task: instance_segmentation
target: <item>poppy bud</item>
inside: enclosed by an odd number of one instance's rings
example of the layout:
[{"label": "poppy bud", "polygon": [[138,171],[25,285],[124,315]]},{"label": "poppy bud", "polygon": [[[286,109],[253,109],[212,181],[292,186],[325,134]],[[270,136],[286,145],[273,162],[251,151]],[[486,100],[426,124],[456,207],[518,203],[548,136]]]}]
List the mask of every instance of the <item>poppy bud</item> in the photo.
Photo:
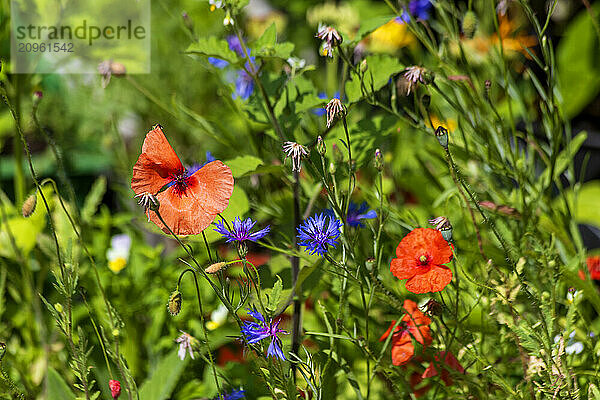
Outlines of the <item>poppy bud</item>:
[{"label": "poppy bud", "polygon": [[469,11],[464,15],[462,23],[462,30],[464,34],[467,38],[472,38],[476,30],[478,25],[478,21],[476,16],[474,12],[473,11]]},{"label": "poppy bud", "polygon": [[178,315],[180,313],[182,306],[182,297],[181,293],[177,290],[175,290],[170,296],[168,303],[168,310],[171,315],[174,316]]},{"label": "poppy bud", "polygon": [[37,202],[37,196],[34,192],[34,194],[30,195],[24,202],[22,206],[22,213],[23,217],[27,218],[31,216],[35,210]]},{"label": "poppy bud", "polygon": [[317,150],[321,156],[324,156],[326,153],[326,147],[323,140],[321,136],[318,136],[317,141],[317,146],[316,144]]},{"label": "poppy bud", "polygon": [[227,265],[227,263],[225,262],[219,262],[211,265],[205,269],[205,273],[206,272],[210,274],[213,274],[217,272]]},{"label": "poppy bud", "polygon": [[37,106],[43,97],[43,93],[40,91],[35,91],[33,94],[32,99],[33,97],[33,102],[34,106]]},{"label": "poppy bud", "polygon": [[447,129],[440,125],[436,130],[435,133],[437,139],[440,144],[443,148],[447,150],[448,148],[448,133]]},{"label": "poppy bud", "polygon": [[383,157],[381,152],[380,149],[376,149],[375,152],[375,158],[374,160],[376,169],[379,171],[382,171],[383,169]]},{"label": "poppy bud", "polygon": [[111,393],[112,398],[117,400],[121,393],[121,389],[120,382],[116,380],[109,380],[109,386]]},{"label": "poppy bud", "polygon": [[121,63],[117,62],[112,62],[110,66],[111,75],[118,76],[116,77],[125,75],[126,71],[126,70],[125,66]]}]

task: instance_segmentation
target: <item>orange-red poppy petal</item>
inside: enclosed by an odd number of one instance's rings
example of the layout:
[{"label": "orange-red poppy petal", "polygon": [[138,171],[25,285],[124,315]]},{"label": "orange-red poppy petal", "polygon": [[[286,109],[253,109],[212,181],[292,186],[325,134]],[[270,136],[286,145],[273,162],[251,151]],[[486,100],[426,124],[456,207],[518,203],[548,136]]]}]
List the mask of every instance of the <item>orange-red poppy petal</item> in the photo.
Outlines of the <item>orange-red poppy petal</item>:
[{"label": "orange-red poppy petal", "polygon": [[159,125],[155,125],[153,129],[147,133],[142,147],[142,151],[136,163],[133,168],[133,173],[131,186],[136,194],[141,194],[147,192],[154,195],[165,185],[171,181],[170,176],[179,174],[184,171],[183,165],[170,145],[167,140]]},{"label": "orange-red poppy petal", "polygon": [[416,275],[406,282],[406,289],[411,292],[417,294],[432,292],[439,292],[446,286],[449,284],[452,278],[452,272],[449,268],[436,266],[433,266],[427,273]]},{"label": "orange-red poppy petal", "polygon": [[234,179],[231,170],[219,160],[215,160],[205,165],[189,177],[189,185],[188,190],[202,209],[206,212],[212,214],[222,213],[227,207],[233,191],[234,183]]},{"label": "orange-red poppy petal", "polygon": [[397,278],[401,280],[404,279],[408,279],[412,277],[421,271],[422,267],[418,265],[415,259],[411,258],[394,258],[391,262],[390,269],[391,273]]},{"label": "orange-red poppy petal", "polygon": [[[200,204],[189,194],[184,194],[180,196],[176,194],[173,186],[155,196],[160,202],[159,212],[166,223],[176,235],[186,235],[199,234],[211,224],[215,218],[217,214],[210,214],[203,210]],[[152,211],[148,211],[148,218],[166,233],[168,233],[168,229],[161,222],[156,213]]]},{"label": "orange-red poppy petal", "polygon": [[401,344],[396,344],[392,346],[391,354],[392,356],[392,363],[397,366],[405,364],[410,361],[410,360],[414,354],[414,346],[411,341]]}]

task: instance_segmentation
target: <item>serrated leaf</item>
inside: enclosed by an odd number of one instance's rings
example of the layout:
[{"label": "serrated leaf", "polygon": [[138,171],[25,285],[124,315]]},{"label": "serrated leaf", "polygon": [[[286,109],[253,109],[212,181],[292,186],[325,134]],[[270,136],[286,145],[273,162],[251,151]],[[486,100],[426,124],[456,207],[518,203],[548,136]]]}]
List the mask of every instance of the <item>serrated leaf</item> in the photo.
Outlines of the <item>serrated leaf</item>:
[{"label": "serrated leaf", "polygon": [[201,55],[208,57],[214,57],[236,64],[239,60],[237,54],[229,48],[227,41],[213,37],[209,37],[207,38],[200,38],[197,42],[193,43],[186,49],[185,53]]},{"label": "serrated leaf", "polygon": [[177,350],[174,350],[159,361],[152,373],[149,379],[144,382],[139,391],[140,399],[149,400],[165,400],[169,398],[183,371],[189,360],[188,356],[181,361],[178,356]]},{"label": "serrated leaf", "polygon": [[279,275],[275,275],[277,279],[270,294],[269,299],[268,308],[271,310],[276,310],[280,300],[283,287],[283,283]]},{"label": "serrated leaf", "polygon": [[49,366],[47,376],[47,387],[48,399],[57,399],[66,400],[75,399],[76,397],[71,390],[67,384],[55,369]]}]

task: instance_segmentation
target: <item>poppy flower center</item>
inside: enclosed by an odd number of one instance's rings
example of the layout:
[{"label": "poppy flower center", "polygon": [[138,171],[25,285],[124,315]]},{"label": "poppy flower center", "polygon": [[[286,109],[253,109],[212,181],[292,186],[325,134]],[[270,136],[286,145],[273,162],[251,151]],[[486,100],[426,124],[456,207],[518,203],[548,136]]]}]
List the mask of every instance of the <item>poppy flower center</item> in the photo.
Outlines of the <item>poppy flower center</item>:
[{"label": "poppy flower center", "polygon": [[181,197],[184,193],[185,195],[186,190],[189,185],[189,174],[186,172],[184,172],[178,175],[174,175],[172,178],[171,184],[176,195]]},{"label": "poppy flower center", "polygon": [[428,265],[430,261],[430,257],[428,255],[424,254],[422,254],[422,255],[418,257],[418,265],[421,266],[426,266]]}]

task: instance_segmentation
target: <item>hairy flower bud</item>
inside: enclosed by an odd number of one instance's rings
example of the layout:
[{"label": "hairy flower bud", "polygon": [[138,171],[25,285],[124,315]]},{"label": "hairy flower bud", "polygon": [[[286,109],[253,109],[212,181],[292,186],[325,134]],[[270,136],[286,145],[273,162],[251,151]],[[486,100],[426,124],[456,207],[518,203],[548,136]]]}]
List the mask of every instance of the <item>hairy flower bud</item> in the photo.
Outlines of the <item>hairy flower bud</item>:
[{"label": "hairy flower bud", "polygon": [[336,170],[336,167],[334,163],[332,162],[330,162],[328,170],[331,175],[335,174]]},{"label": "hairy flower bud", "polygon": [[435,132],[436,137],[438,141],[443,148],[447,150],[448,148],[448,133],[447,129],[440,125],[441,126],[438,126]]},{"label": "hairy flower bud", "polygon": [[362,74],[364,74],[368,69],[368,64],[366,59],[363,59],[360,64],[359,69]]},{"label": "hairy flower bud", "polygon": [[178,315],[180,313],[182,306],[182,297],[181,292],[178,291],[180,290],[175,290],[175,291],[171,293],[168,303],[168,310],[171,315],[174,316]]},{"label": "hairy flower bud", "polygon": [[24,202],[22,206],[22,213],[23,217],[27,218],[31,216],[35,210],[36,209],[37,201],[37,196],[34,192],[34,194],[30,195]]},{"label": "hairy flower bud", "polygon": [[478,25],[478,21],[476,16],[473,11],[467,11],[463,17],[462,26],[462,30],[464,34],[467,38],[472,38],[476,30]]},{"label": "hairy flower bud", "polygon": [[210,274],[213,274],[219,271],[228,264],[225,262],[218,262],[213,264],[212,264],[208,267],[204,271]]}]

